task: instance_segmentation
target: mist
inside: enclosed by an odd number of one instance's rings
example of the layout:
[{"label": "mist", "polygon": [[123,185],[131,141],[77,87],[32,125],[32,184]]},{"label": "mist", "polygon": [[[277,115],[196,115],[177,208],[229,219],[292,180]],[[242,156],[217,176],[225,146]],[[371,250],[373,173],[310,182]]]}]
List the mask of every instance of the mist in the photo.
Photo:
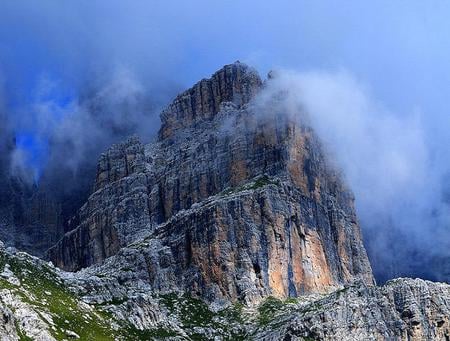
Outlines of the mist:
[{"label": "mist", "polygon": [[434,117],[416,110],[404,115],[395,114],[374,98],[367,87],[346,70],[330,71],[313,71],[300,73],[293,71],[277,70],[256,101],[257,106],[271,112],[286,115],[302,124],[312,127],[321,140],[333,166],[339,169],[355,195],[357,212],[363,229],[365,240],[377,278],[381,281],[398,276],[421,276],[438,280],[448,280],[448,261],[450,257],[450,180],[449,149],[436,147],[436,145],[446,146],[448,136],[439,136],[423,121],[433,119],[440,123],[448,122],[448,118]]},{"label": "mist", "polygon": [[92,188],[98,156],[111,145],[135,133],[145,142],[151,141],[160,126],[159,112],[176,94],[225,65],[238,60],[254,67],[263,75],[273,68],[283,70],[279,79],[273,81],[269,91],[289,87],[291,95],[286,103],[291,113],[306,112],[312,125],[319,135],[337,166],[341,168],[356,197],[356,203],[368,249],[375,272],[381,280],[400,275],[414,275],[434,278],[439,264],[448,264],[448,186],[449,128],[450,40],[449,3],[445,1],[426,2],[420,1],[394,2],[386,0],[373,3],[350,1],[337,5],[332,1],[244,1],[211,2],[206,0],[153,2],[136,0],[131,2],[94,0],[64,1],[51,0],[31,1],[3,0],[0,6],[0,174],[18,176],[30,185],[44,188],[58,198],[68,216],[81,205]]}]

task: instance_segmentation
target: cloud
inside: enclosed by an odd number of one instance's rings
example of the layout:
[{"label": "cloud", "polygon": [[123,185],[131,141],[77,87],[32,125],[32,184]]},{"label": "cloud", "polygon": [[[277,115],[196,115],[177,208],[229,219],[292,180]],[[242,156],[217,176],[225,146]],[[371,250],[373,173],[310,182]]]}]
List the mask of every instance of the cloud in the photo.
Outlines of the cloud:
[{"label": "cloud", "polygon": [[[300,105],[315,113],[311,120],[355,190],[364,226],[383,226],[364,229],[371,232],[370,240],[379,240],[380,247],[397,238],[383,235],[394,222],[403,239],[422,250],[433,241],[433,236],[421,240],[422,234],[408,231],[410,225],[436,236],[437,246],[429,249],[440,251],[448,237],[442,227],[447,218],[445,201],[447,162],[450,158],[448,99],[450,39],[448,14],[450,6],[446,1],[433,2],[413,1],[405,3],[386,0],[374,2],[349,1],[336,7],[332,1],[280,1],[275,5],[257,0],[216,2],[203,0],[154,2],[137,0],[132,2],[93,0],[65,1],[29,1],[3,0],[0,4],[0,84],[0,150],[10,150],[12,141],[17,134],[49,148],[40,159],[30,154],[26,144],[20,144],[14,164],[34,168],[35,177],[59,194],[82,189],[77,198],[69,197],[65,201],[81,204],[92,182],[99,153],[131,132],[149,141],[159,125],[158,113],[178,92],[230,62],[241,60],[263,71],[278,65],[299,70],[345,68],[353,72],[316,72],[285,75],[303,96],[300,104],[294,96],[289,105]],[[10,153],[0,153],[0,172],[10,168]],[[381,258],[393,254],[386,245],[387,253],[379,252]],[[395,252],[404,252],[400,246]],[[401,255],[406,260],[409,254]]]},{"label": "cloud", "polygon": [[[263,108],[275,97],[281,100],[275,112],[288,115],[304,124],[312,126],[321,140],[335,165],[341,169],[345,179],[355,193],[357,209],[375,270],[384,279],[390,276],[409,275],[421,275],[435,278],[444,274],[434,273],[431,266],[436,259],[450,259],[450,241],[448,237],[450,226],[450,203],[444,192],[449,189],[450,166],[444,154],[434,157],[436,141],[430,142],[425,119],[432,119],[413,109],[408,115],[399,115],[388,110],[374,99],[367,87],[345,70],[333,72],[317,71],[299,73],[291,71],[277,71],[275,76],[267,82],[267,86],[257,101]],[[412,265],[412,257],[418,258],[418,265]],[[392,266],[391,274],[385,269]]]},{"label": "cloud", "polygon": [[[159,127],[159,118],[160,104],[130,69],[124,66],[112,70],[102,83],[98,82],[81,96],[61,91],[61,80],[53,78],[48,75],[42,75],[37,83],[30,101],[5,109],[2,119],[4,133],[0,136],[1,148],[4,152],[2,158],[3,178],[8,176],[19,177],[29,185],[39,183],[39,189],[62,206],[62,214],[61,221],[66,222],[85,201],[90,193],[94,181],[98,157],[113,144],[122,141],[131,135],[139,135],[143,142],[149,141],[156,133]],[[8,187],[0,184],[0,190]]]},{"label": "cloud", "polygon": [[[6,107],[4,91],[4,81],[2,71],[0,68],[0,178],[3,178],[5,177],[8,172],[10,161],[9,162],[10,152],[10,145],[12,141],[11,131],[10,126],[9,118],[6,111]],[[2,179],[0,179],[0,182],[2,182]]]}]

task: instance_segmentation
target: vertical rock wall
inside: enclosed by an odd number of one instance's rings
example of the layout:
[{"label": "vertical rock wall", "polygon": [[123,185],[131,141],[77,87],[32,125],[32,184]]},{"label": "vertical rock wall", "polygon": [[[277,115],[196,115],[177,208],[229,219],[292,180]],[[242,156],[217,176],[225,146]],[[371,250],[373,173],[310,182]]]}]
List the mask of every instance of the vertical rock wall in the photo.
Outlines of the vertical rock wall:
[{"label": "vertical rock wall", "polygon": [[[369,284],[374,282],[362,242],[353,204],[353,196],[342,182],[339,175],[328,163],[317,138],[310,128],[281,115],[261,115],[251,101],[263,85],[256,72],[244,64],[236,63],[225,67],[207,80],[203,80],[176,98],[161,115],[162,125],[157,143],[144,146],[135,138],[113,147],[100,158],[94,192],[79,213],[79,224],[49,251],[49,257],[58,266],[72,271],[102,262],[113,255],[111,262],[126,263],[125,267],[137,269],[134,276],[151,283],[155,289],[164,291],[178,288],[212,300],[223,299],[254,301],[268,295],[282,297],[293,296],[308,292],[326,291],[333,287],[359,279]],[[145,236],[150,241],[141,248],[124,251],[130,243],[140,243]]]}]

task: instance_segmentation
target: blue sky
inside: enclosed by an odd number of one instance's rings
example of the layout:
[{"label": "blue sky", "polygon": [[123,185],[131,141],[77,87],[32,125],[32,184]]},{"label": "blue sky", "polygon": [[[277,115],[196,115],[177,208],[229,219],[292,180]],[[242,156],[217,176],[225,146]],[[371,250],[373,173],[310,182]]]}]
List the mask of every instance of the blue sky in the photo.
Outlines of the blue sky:
[{"label": "blue sky", "polygon": [[348,1],[338,3],[333,1],[225,1],[221,2],[201,1],[153,1],[64,1],[48,0],[39,2],[6,0],[1,3],[0,49],[1,53],[0,62],[15,96],[29,96],[42,72],[64,80],[68,87],[79,87],[92,76],[101,77],[104,72],[118,63],[128,65],[147,80],[172,80],[187,86],[202,77],[207,76],[222,65],[238,59],[256,66],[263,72],[277,66],[303,70],[313,68],[346,68],[370,85],[376,96],[395,109],[406,110],[413,105],[431,105],[444,97],[450,74],[448,63],[450,44],[450,26],[447,17],[450,12],[450,4],[445,1],[378,1],[374,2]]},{"label": "blue sky", "polygon": [[[17,137],[19,146],[30,153],[28,163],[40,173],[44,167],[60,169],[67,160],[67,167],[75,170],[82,158],[91,158],[94,163],[98,154],[120,137],[104,128],[126,123],[146,139],[154,135],[159,125],[158,110],[180,91],[227,64],[239,60],[255,67],[264,75],[274,67],[302,72],[348,73],[374,108],[381,108],[397,122],[396,129],[384,129],[390,133],[387,144],[380,139],[384,151],[410,133],[401,123],[419,115],[428,164],[417,166],[432,177],[438,177],[449,171],[450,147],[450,36],[450,1],[356,1],[285,1],[221,1],[193,0],[189,1],[47,0],[1,0],[0,5],[0,105]],[[411,213],[423,207],[434,212],[441,203],[440,189],[448,188],[448,177],[445,183],[435,178],[426,195],[415,193],[405,203],[385,212],[388,221],[393,211],[402,211],[399,224],[415,231],[414,238],[429,241],[422,249],[433,243],[440,245],[435,249],[448,250],[448,220],[443,230],[447,239],[430,237],[437,228],[429,218],[411,225]],[[82,104],[85,98],[93,98],[105,108],[95,119]],[[142,113],[148,106],[137,103],[143,98],[152,102],[151,111]],[[378,131],[376,112],[364,122],[374,122],[373,130]],[[123,115],[122,108],[136,109]],[[373,225],[383,228],[382,218]],[[51,149],[48,144],[49,140],[56,141]],[[387,175],[380,168],[380,179]],[[370,135],[370,124],[364,127]],[[429,184],[421,183],[422,189]]]},{"label": "blue sky", "polygon": [[[344,69],[353,74],[381,104],[397,115],[407,115],[413,111],[425,113],[430,142],[441,148],[448,140],[448,91],[450,80],[450,25],[448,18],[450,3],[446,1],[378,1],[374,2],[356,1],[337,2],[333,1],[185,1],[67,1],[47,0],[38,2],[5,0],[0,3],[0,75],[3,97],[13,122],[21,134],[32,134],[33,122],[40,113],[34,110],[35,104],[44,100],[63,106],[110,80],[108,78],[118,66],[128,68],[147,91],[163,105],[178,91],[207,76],[225,64],[240,60],[255,66],[263,75],[273,68],[281,67],[300,71],[319,70],[332,71]],[[54,84],[51,91],[42,90],[42,79],[51,79]],[[155,126],[159,124],[156,118],[150,123]],[[148,130],[154,132],[157,126]]]}]

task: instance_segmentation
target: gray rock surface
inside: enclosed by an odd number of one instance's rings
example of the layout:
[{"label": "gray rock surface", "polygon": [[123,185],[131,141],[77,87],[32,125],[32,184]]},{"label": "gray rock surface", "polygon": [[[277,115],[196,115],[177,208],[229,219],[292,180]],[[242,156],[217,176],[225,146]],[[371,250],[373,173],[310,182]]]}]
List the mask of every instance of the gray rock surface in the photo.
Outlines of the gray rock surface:
[{"label": "gray rock surface", "polygon": [[[27,337],[36,340],[74,339],[89,340],[292,340],[401,340],[407,341],[438,340],[448,340],[450,336],[450,288],[448,284],[402,278],[391,281],[382,287],[368,286],[362,281],[356,281],[352,285],[340,288],[328,294],[310,294],[282,300],[269,296],[257,305],[230,304],[223,306],[209,304],[182,293],[154,293],[146,281],[127,282],[122,280],[132,271],[116,267],[116,273],[122,273],[121,277],[108,273],[107,268],[94,266],[75,273],[65,272],[53,267],[39,259],[11,249],[0,248],[0,272],[9,274],[0,278],[0,340],[21,340]],[[12,282],[8,281],[12,276],[17,280]]]},{"label": "gray rock surface", "polygon": [[60,206],[56,200],[46,193],[38,189],[35,185],[28,183],[17,176],[13,177],[9,174],[0,174],[1,179],[0,184],[0,240],[2,240],[9,246],[15,247],[38,256],[43,257],[50,246],[54,245],[63,234],[62,223],[60,219]]},{"label": "gray rock surface", "polygon": [[73,228],[47,254],[57,266],[0,244],[0,340],[36,339],[41,340],[68,339],[95,340],[372,340],[450,340],[450,285],[415,279],[396,279],[381,287],[375,286],[354,210],[352,195],[328,161],[314,132],[304,123],[295,123],[285,115],[266,115],[265,109],[253,99],[264,84],[255,72],[240,62],[224,68],[179,96],[161,115],[162,125],[157,142],[143,146],[136,137],[114,146],[100,158],[93,193],[69,224]]},{"label": "gray rock surface", "polygon": [[13,159],[14,151],[16,147],[16,141],[12,130],[8,128],[8,120],[4,112],[0,112],[0,227],[0,238],[6,245],[24,250],[38,256],[44,256],[48,248],[56,243],[63,234],[62,223],[60,219],[61,206],[52,196],[37,188],[33,181],[32,176],[16,165]]},{"label": "gray rock surface", "polygon": [[283,313],[274,318],[266,327],[264,331],[258,332],[257,339],[264,340],[399,340],[448,340],[450,336],[450,309],[449,300],[450,288],[448,284],[437,283],[416,279],[399,278],[388,282],[382,287],[368,287],[361,283],[340,290],[328,296],[295,307],[288,313]]},{"label": "gray rock surface", "polygon": [[[310,292],[324,292],[359,279],[373,285],[373,279],[354,210],[352,195],[342,182],[339,175],[328,163],[316,136],[309,126],[295,123],[284,115],[264,115],[260,106],[251,101],[263,85],[256,72],[244,64],[236,63],[225,67],[208,79],[200,82],[176,98],[161,115],[162,123],[158,141],[145,147],[135,138],[114,146],[100,158],[94,192],[79,212],[79,225],[49,251],[49,257],[58,267],[73,271],[96,264],[116,255],[110,262],[118,262],[124,267],[138,270],[132,275],[151,284],[153,290],[181,290],[211,301],[222,300],[257,302],[266,296],[288,297]],[[149,239],[148,247],[126,247],[142,240],[143,234]]]}]

